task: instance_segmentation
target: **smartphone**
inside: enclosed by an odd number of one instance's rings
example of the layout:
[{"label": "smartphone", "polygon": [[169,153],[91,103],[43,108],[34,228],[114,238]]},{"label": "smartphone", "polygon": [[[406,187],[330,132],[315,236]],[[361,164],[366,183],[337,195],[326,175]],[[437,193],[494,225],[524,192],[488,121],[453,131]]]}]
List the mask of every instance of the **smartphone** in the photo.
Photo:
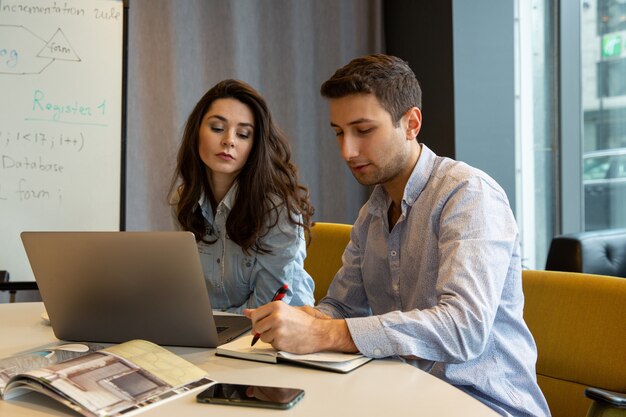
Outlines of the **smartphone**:
[{"label": "smartphone", "polygon": [[272,387],[266,386],[222,383],[218,383],[211,386],[196,396],[197,402],[245,406],[279,409],[288,409],[294,406],[304,395],[304,390],[295,388]]}]

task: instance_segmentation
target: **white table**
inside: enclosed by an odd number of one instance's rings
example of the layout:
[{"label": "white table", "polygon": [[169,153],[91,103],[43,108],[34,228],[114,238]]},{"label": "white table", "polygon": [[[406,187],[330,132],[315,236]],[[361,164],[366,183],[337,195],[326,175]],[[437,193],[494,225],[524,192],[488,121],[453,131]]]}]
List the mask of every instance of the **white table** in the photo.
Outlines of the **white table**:
[{"label": "white table", "polygon": [[[329,416],[353,416],[358,417],[377,416],[448,416],[481,417],[498,416],[495,412],[456,388],[422,371],[396,360],[375,360],[347,374],[339,374],[283,364],[267,364],[215,356],[213,349],[181,348],[171,346],[170,350],[207,371],[211,378],[223,382],[228,382],[303,388],[306,396],[292,409],[284,411],[195,403],[195,393],[145,411],[142,416],[186,417],[271,415],[324,417]],[[18,303],[14,304],[0,304],[0,357],[6,356],[36,348],[56,341],[51,328],[40,318],[44,309],[42,303]],[[25,416],[75,416],[76,414],[39,394],[29,394],[10,401],[0,401],[0,416],[20,417]]]}]

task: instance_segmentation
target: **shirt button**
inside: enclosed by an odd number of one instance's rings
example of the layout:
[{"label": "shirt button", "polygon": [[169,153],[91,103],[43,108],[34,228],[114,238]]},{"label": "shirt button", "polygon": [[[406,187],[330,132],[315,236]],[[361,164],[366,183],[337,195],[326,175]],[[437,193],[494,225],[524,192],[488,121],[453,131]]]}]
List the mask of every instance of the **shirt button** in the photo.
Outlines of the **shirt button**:
[{"label": "shirt button", "polygon": [[375,348],[373,352],[375,354],[373,355],[380,356],[382,353],[381,349],[377,348]]},{"label": "shirt button", "polygon": [[220,258],[217,258],[217,263],[220,264]]},{"label": "shirt button", "polygon": [[398,253],[394,250],[392,251],[391,252],[391,256],[394,256],[394,258],[397,254]]}]

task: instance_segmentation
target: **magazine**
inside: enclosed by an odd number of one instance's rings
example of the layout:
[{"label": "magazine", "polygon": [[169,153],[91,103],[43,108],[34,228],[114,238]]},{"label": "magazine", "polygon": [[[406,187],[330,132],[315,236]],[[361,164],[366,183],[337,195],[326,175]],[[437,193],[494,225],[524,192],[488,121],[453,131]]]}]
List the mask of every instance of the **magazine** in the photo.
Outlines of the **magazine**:
[{"label": "magazine", "polygon": [[144,340],[134,340],[99,350],[97,345],[85,343],[75,343],[53,346],[0,360],[0,395],[6,401],[23,394],[34,391],[42,393],[58,401],[85,416],[94,417],[131,415],[163,401],[173,399],[195,388],[213,383],[207,376],[206,372],[160,346]]},{"label": "magazine", "polygon": [[372,360],[373,359],[360,354],[350,354],[335,352],[322,352],[310,354],[300,355],[276,350],[270,345],[259,340],[254,346],[251,346],[253,335],[248,335],[237,339],[228,343],[217,347],[216,353],[217,355],[270,363],[289,362],[309,367],[342,373],[347,373]]},{"label": "magazine", "polygon": [[89,343],[67,343],[62,342],[51,344],[29,351],[16,354],[6,358],[0,358],[0,398],[2,398],[5,386],[12,377],[23,372],[41,368],[98,351],[105,347],[99,344]]}]

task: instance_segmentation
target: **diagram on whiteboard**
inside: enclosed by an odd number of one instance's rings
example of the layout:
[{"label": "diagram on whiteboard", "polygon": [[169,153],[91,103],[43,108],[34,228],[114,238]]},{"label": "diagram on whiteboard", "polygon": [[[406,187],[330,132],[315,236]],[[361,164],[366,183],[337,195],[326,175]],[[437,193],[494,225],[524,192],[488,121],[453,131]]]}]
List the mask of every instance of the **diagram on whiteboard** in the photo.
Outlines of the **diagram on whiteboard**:
[{"label": "diagram on whiteboard", "polygon": [[47,41],[22,25],[0,25],[0,71],[0,75],[5,74],[17,75],[40,74],[56,60],[80,62],[80,58],[60,27]]}]

